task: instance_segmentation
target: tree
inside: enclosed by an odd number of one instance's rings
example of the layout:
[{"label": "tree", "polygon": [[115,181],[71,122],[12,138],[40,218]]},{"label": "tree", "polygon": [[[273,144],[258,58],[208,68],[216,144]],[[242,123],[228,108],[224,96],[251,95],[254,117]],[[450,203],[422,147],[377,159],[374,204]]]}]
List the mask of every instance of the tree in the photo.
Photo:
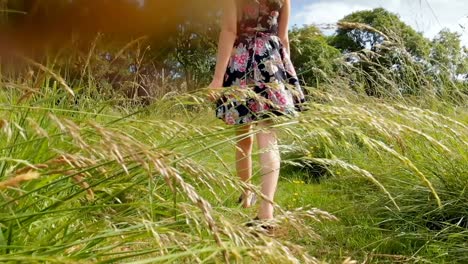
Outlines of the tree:
[{"label": "tree", "polygon": [[430,57],[432,62],[437,68],[438,73],[444,73],[448,75],[452,78],[456,78],[460,75],[467,75],[468,71],[468,60],[466,54],[463,49],[461,43],[460,34],[452,32],[448,29],[444,29],[432,40],[432,47]]},{"label": "tree", "polygon": [[360,90],[364,90],[369,95],[399,97],[405,94],[417,95],[426,93],[428,85],[428,79],[424,77],[429,69],[427,61],[430,51],[430,42],[420,34],[400,20],[399,16],[382,8],[378,8],[373,10],[361,11],[350,14],[339,21],[336,34],[329,43],[344,52],[346,58],[349,63],[345,68],[349,69],[349,75],[353,77],[351,83]]},{"label": "tree", "polygon": [[308,26],[300,28],[294,27],[290,33],[291,51],[291,57],[295,66],[296,70],[305,83],[305,84],[312,85],[330,78],[330,75],[334,74],[336,68],[334,63],[335,59],[339,58],[341,54],[339,50],[329,45],[326,38],[316,26]]},{"label": "tree", "polygon": [[367,48],[373,50],[380,44],[384,42],[385,37],[388,37],[390,41],[402,44],[409,52],[415,56],[422,57],[426,57],[429,53],[430,48],[429,41],[422,36],[422,35],[406,24],[402,22],[399,16],[382,8],[377,8],[373,10],[353,12],[338,22],[359,23],[369,25],[377,31],[370,31],[357,26],[355,27],[339,28],[336,35],[330,43],[342,51],[349,52],[355,52]]}]

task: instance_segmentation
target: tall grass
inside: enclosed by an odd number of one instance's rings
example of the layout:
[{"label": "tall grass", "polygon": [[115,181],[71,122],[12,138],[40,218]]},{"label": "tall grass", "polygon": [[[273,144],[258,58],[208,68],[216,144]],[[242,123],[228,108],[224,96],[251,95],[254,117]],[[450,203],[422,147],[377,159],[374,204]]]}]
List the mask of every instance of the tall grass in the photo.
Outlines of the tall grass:
[{"label": "tall grass", "polygon": [[[2,76],[0,86],[0,259],[4,262],[48,262],[55,263],[84,262],[112,263],[119,262],[152,263],[163,262],[212,263],[318,263],[327,256],[312,256],[309,242],[319,240],[320,236],[314,228],[314,221],[336,220],[335,216],[309,205],[289,211],[275,203],[279,228],[271,235],[243,226],[254,216],[252,211],[240,209],[235,201],[243,187],[247,187],[260,194],[255,186],[242,183],[235,176],[233,151],[237,139],[233,128],[223,127],[214,117],[213,110],[203,91],[187,94],[168,94],[147,106],[99,95],[99,82],[86,65],[78,82],[71,84],[57,73],[70,71],[24,59],[35,71],[27,75]],[[411,244],[410,255],[434,257],[434,261],[462,262],[467,260],[467,229],[468,143],[466,95],[454,88],[447,97],[439,93],[423,93],[437,87],[428,86],[421,69],[410,61],[405,62],[412,77],[390,73],[362,52],[361,60],[368,59],[375,69],[373,76],[361,69],[345,64],[354,73],[328,80],[320,89],[309,89],[310,109],[297,118],[277,118],[273,126],[280,133],[283,162],[282,180],[286,181],[298,170],[305,179],[333,177],[342,179],[342,188],[360,203],[362,197],[373,196],[376,201],[367,209],[379,222],[375,225],[391,236]],[[373,87],[382,97],[369,97],[359,88],[364,77],[373,82]],[[415,89],[410,93],[403,93],[407,88]],[[338,259],[348,264],[354,261]],[[356,204],[356,208],[368,205]]]},{"label": "tall grass", "polygon": [[[17,89],[8,89],[11,84],[4,79],[1,98],[0,182],[2,201],[0,243],[3,261],[39,262],[44,261],[62,263],[77,261],[101,262],[134,261],[148,263],[173,261],[184,262],[240,262],[246,260],[265,262],[279,261],[316,263],[315,259],[298,246],[253,230],[242,225],[251,218],[233,205],[241,185],[232,174],[231,166],[224,154],[214,149],[228,145],[232,147],[235,141],[231,131],[193,121],[192,116],[179,101],[188,100],[181,97],[162,100],[149,108],[131,109],[113,106],[97,100],[66,100],[68,91],[54,87],[42,87],[39,93],[25,100]],[[314,237],[314,232],[299,219],[306,217],[333,218],[327,214],[305,209],[283,214],[283,219],[303,234]],[[213,163],[224,164],[224,167],[213,166]],[[176,107],[179,113],[173,115]]]}]

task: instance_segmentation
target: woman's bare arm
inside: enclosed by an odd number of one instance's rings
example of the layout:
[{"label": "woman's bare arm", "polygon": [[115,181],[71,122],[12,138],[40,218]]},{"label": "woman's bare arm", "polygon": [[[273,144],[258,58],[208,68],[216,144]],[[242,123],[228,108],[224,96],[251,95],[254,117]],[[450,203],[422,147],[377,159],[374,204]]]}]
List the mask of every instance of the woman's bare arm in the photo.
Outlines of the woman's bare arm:
[{"label": "woman's bare arm", "polygon": [[222,87],[224,76],[233,48],[237,33],[237,9],[236,0],[223,0],[223,15],[222,20],[220,37],[219,38],[217,59],[215,71],[212,83],[210,84],[210,88],[217,88]]},{"label": "woman's bare arm", "polygon": [[291,9],[291,5],[290,0],[284,0],[284,3],[282,8],[280,12],[280,17],[279,24],[278,35],[283,44],[286,49],[289,55],[290,53],[289,37],[288,32],[290,15]]}]

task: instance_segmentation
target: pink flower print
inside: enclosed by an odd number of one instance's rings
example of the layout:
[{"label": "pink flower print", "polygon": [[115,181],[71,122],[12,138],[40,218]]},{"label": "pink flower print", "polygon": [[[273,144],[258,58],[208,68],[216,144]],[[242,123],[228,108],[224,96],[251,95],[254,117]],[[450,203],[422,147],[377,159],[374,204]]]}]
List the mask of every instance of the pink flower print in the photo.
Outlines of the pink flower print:
[{"label": "pink flower print", "polygon": [[247,57],[245,54],[240,54],[242,55],[238,55],[234,56],[234,58],[235,68],[242,72],[244,72],[246,71],[246,67]]},{"label": "pink flower print", "polygon": [[225,123],[229,125],[235,125],[235,121],[233,117],[231,116],[226,116],[225,119]]},{"label": "pink flower print", "polygon": [[251,18],[256,17],[257,13],[257,11],[254,5],[250,4],[244,6],[244,12],[247,16],[247,17]]},{"label": "pink flower print", "polygon": [[232,70],[236,71],[245,72],[246,70],[248,60],[249,56],[249,53],[246,47],[242,44],[240,44],[236,49],[235,47],[234,53],[232,56]]},{"label": "pink flower print", "polygon": [[245,88],[247,85],[247,80],[245,79],[241,79],[240,82],[240,86],[241,88]]},{"label": "pink flower print", "polygon": [[277,11],[272,11],[270,15],[271,17],[275,18],[279,17],[279,12]]},{"label": "pink flower print", "polygon": [[250,101],[249,104],[249,106],[248,106],[251,111],[255,113],[258,113],[260,110],[259,103],[254,101]]},{"label": "pink flower print", "polygon": [[236,109],[232,109],[228,111],[227,110],[225,117],[225,121],[228,125],[232,125],[236,124],[236,120],[239,116],[239,114]]},{"label": "pink flower print", "polygon": [[256,55],[264,56],[263,55],[265,54],[266,50],[266,44],[265,40],[261,38],[257,38],[257,42],[256,40],[255,45]]},{"label": "pink flower print", "polygon": [[278,102],[280,105],[284,105],[287,104],[287,101],[285,97],[281,91],[276,91],[275,93],[276,99],[277,97]]}]

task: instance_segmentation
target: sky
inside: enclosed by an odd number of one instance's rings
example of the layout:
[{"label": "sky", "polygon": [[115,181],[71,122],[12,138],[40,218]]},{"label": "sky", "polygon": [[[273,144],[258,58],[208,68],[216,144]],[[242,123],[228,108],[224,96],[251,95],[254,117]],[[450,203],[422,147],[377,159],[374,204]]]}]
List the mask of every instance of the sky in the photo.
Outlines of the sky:
[{"label": "sky", "polygon": [[322,25],[333,24],[345,16],[355,11],[371,9],[381,7],[398,14],[403,21],[411,26],[416,30],[423,33],[427,38],[433,38],[442,28],[448,28],[453,31],[459,32],[462,36],[462,41],[464,45],[468,47],[468,0],[291,0],[292,4],[291,24],[301,26],[305,24],[311,24]]}]

